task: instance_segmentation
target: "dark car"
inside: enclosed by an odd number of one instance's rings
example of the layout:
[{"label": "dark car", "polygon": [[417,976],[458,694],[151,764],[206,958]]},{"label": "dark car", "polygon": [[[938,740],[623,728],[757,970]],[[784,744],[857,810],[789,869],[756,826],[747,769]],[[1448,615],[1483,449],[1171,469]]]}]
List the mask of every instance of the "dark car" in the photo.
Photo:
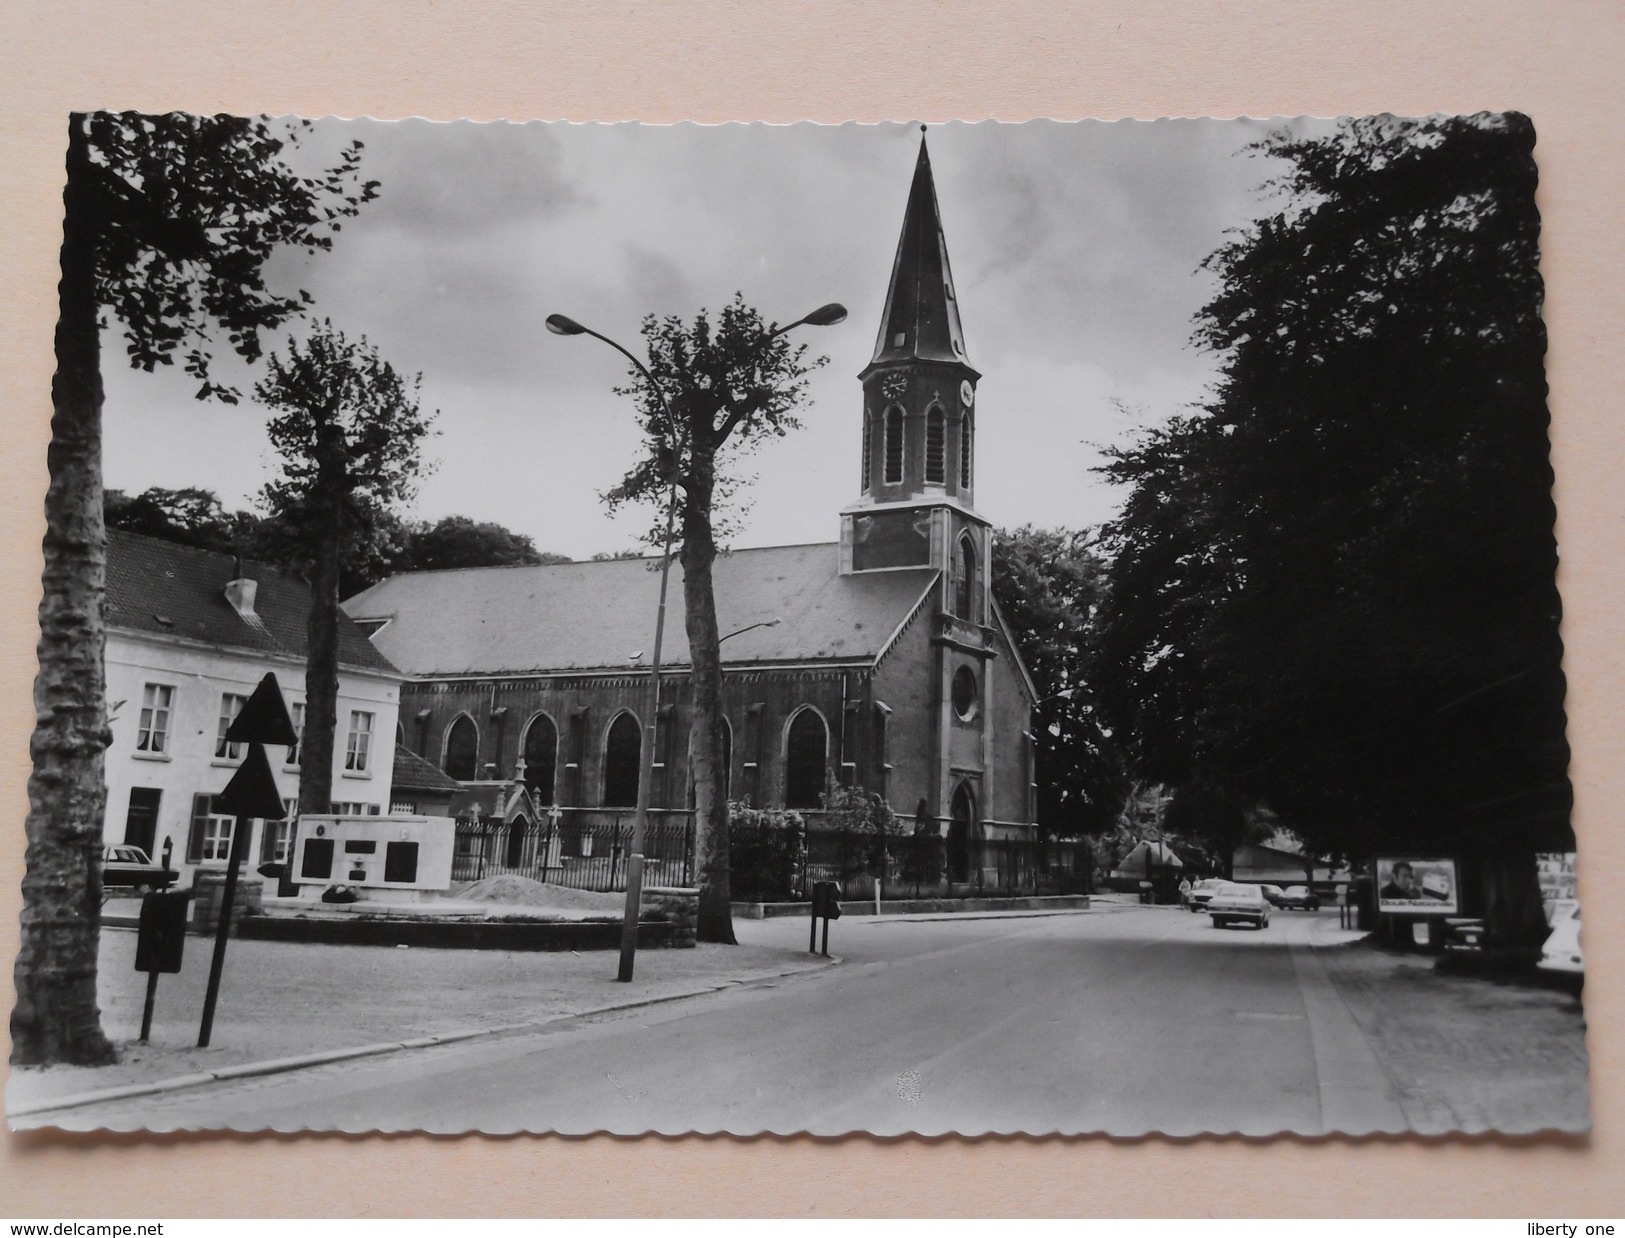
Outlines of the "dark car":
[{"label": "dark car", "polygon": [[154,863],[140,847],[126,844],[105,846],[102,876],[104,889],[126,888],[138,891],[163,888],[174,878],[175,874]]},{"label": "dark car", "polygon": [[1283,890],[1276,905],[1283,909],[1295,909],[1317,911],[1320,906],[1320,899],[1308,886],[1294,885]]}]

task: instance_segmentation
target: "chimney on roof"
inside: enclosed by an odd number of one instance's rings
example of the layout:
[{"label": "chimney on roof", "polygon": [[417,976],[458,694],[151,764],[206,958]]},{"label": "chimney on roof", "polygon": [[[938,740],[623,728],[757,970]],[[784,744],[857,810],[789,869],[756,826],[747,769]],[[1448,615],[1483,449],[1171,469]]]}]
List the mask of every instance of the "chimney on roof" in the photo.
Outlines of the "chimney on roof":
[{"label": "chimney on roof", "polygon": [[240,555],[234,557],[234,577],[225,586],[225,597],[236,612],[246,620],[257,620],[255,606],[258,582],[244,575],[242,559]]}]

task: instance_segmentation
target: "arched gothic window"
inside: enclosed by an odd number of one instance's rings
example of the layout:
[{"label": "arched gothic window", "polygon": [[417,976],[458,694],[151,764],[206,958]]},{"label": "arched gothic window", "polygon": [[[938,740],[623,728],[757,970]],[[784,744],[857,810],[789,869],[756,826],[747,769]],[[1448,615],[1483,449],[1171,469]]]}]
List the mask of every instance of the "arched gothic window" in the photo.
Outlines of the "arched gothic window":
[{"label": "arched gothic window", "polygon": [[974,544],[969,536],[961,537],[959,545],[954,605],[954,614],[961,618],[972,620],[977,618],[974,609],[976,593],[977,558]]},{"label": "arched gothic window", "polygon": [[926,420],[927,428],[925,471],[925,482],[935,484],[942,484],[945,480],[946,429],[944,411],[938,406],[933,404],[928,411]]},{"label": "arched gothic window", "polygon": [[444,772],[451,778],[461,781],[472,781],[477,775],[478,741],[478,731],[474,722],[465,714],[455,718],[448,729],[445,743],[443,765]]},{"label": "arched gothic window", "polygon": [[968,492],[972,487],[973,430],[972,422],[968,413],[961,417],[959,474],[958,485],[961,492]]},{"label": "arched gothic window", "polygon": [[632,807],[636,805],[639,787],[641,756],[641,723],[632,713],[623,711],[610,723],[605,742],[602,805],[606,807]]},{"label": "arched gothic window", "polygon": [[829,741],[828,728],[821,715],[812,707],[803,707],[791,720],[787,735],[785,778],[785,808],[817,808],[825,785]]},{"label": "arched gothic window", "polygon": [[894,405],[887,410],[885,418],[884,465],[884,479],[887,484],[899,484],[903,481],[904,463],[904,414],[901,408]]},{"label": "arched gothic window", "polygon": [[526,767],[525,782],[535,802],[540,805],[550,805],[555,802],[555,785],[558,736],[556,726],[546,714],[538,714],[531,722],[525,734],[522,752]]}]

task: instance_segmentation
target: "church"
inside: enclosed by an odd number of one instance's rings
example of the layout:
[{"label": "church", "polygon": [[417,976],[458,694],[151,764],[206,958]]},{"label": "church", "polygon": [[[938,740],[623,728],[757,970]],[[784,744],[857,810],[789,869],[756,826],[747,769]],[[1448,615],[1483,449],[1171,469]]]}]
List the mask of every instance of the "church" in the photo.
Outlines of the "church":
[{"label": "church", "polygon": [[[838,512],[838,541],[731,551],[715,562],[715,589],[724,673],[727,794],[732,801],[803,811],[814,830],[827,779],[881,794],[906,822],[934,822],[945,838],[948,881],[971,881],[985,842],[1036,836],[1031,720],[1036,691],[990,591],[991,526],[974,504],[978,372],[968,359],[928,153],[922,139],[873,356],[862,371],[855,499]],[[647,657],[659,585],[657,558],[407,573],[386,579],[346,602],[345,609],[403,675],[397,741],[465,786],[461,814],[486,836],[463,846],[458,877],[582,864],[625,835],[638,794],[641,716],[650,704]],[[693,868],[669,843],[686,835],[691,799],[686,746],[691,704],[679,563],[673,563],[651,793],[650,863]]]}]

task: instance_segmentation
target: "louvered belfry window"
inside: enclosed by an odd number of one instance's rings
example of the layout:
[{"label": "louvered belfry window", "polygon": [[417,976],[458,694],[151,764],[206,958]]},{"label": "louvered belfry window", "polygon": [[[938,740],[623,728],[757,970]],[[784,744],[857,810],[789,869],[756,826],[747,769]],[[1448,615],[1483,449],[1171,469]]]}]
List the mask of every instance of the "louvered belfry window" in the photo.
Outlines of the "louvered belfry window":
[{"label": "louvered belfry window", "polygon": [[926,483],[943,484],[945,479],[945,415],[940,407],[934,405],[927,411],[927,431],[925,477]]},{"label": "louvered belfry window", "polygon": [[863,435],[861,457],[861,468],[860,491],[865,493],[870,489],[872,482],[871,476],[872,456],[873,416],[865,411],[863,426]]},{"label": "louvered belfry window", "polygon": [[893,406],[887,410],[885,422],[884,467],[884,477],[886,484],[900,484],[903,479],[904,435],[904,413],[900,407]]},{"label": "louvered belfry window", "polygon": [[969,491],[972,485],[973,426],[969,414],[961,418],[960,437],[959,486],[962,491]]}]

